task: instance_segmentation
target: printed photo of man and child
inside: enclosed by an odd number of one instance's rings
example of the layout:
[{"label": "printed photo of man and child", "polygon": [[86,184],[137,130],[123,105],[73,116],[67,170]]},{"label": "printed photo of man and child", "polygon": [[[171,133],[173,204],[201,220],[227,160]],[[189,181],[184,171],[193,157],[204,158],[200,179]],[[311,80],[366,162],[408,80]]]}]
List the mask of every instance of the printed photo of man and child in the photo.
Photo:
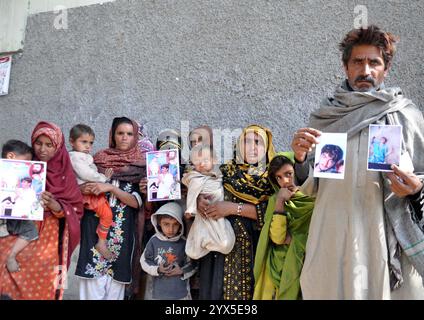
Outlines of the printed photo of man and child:
[{"label": "printed photo of man and child", "polygon": [[147,164],[148,186],[148,201],[174,200],[181,198],[181,191],[180,184],[177,177],[179,177],[179,161],[178,150],[174,150],[170,150],[151,152],[147,153]]}]

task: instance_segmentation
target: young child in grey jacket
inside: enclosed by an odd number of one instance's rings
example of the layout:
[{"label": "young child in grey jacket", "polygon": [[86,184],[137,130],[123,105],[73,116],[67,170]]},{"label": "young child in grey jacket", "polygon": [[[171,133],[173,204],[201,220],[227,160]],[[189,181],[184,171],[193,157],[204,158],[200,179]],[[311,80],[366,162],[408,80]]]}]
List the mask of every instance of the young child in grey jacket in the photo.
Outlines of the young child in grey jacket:
[{"label": "young child in grey jacket", "polygon": [[189,278],[197,271],[193,267],[190,260],[185,253],[185,247],[186,241],[184,237],[183,211],[180,205],[175,202],[168,202],[162,206],[152,215],[151,220],[156,232],[148,242],[140,260],[141,265],[144,271],[154,277],[150,293],[145,294],[153,299],[168,300],[191,300]]}]

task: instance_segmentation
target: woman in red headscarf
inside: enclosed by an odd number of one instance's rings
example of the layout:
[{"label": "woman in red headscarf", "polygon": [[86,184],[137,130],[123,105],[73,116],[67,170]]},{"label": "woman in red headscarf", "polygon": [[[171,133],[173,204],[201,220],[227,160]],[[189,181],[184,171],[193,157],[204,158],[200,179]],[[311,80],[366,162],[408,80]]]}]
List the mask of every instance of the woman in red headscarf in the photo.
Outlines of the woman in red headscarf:
[{"label": "woman in red headscarf", "polygon": [[76,269],[76,274],[80,279],[80,300],[123,300],[125,292],[125,285],[132,282],[132,260],[134,252],[135,224],[142,201],[139,190],[139,183],[142,177],[145,177],[145,158],[137,144],[138,126],[134,121],[125,117],[114,118],[110,133],[109,148],[99,151],[94,157],[94,162],[102,173],[108,168],[113,168],[113,174],[111,183],[88,183],[81,186],[83,193],[94,194],[106,193],[113,215],[113,222],[107,237],[108,248],[114,257],[109,260],[104,258],[95,248],[97,241],[96,229],[100,219],[87,209],[81,222],[82,235],[78,262]]},{"label": "woman in red headscarf", "polygon": [[30,243],[17,257],[21,269],[15,273],[10,273],[7,269],[5,260],[15,240],[14,235],[0,239],[0,293],[13,299],[35,299],[39,300],[50,299],[61,299],[63,294],[62,279],[66,280],[66,271],[70,262],[70,256],[79,242],[80,236],[80,228],[79,221],[83,211],[82,196],[77,184],[68,153],[65,147],[63,134],[59,127],[52,123],[40,122],[34,129],[31,138],[36,160],[47,162],[46,190],[42,194],[42,204],[44,208],[44,220],[36,223],[39,233],[39,239]]}]

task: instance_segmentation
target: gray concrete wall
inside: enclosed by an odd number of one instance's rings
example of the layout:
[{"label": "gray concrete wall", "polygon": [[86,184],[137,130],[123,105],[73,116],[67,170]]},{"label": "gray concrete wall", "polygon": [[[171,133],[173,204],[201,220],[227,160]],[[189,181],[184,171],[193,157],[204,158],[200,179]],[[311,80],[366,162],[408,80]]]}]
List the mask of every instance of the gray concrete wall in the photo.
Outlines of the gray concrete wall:
[{"label": "gray concrete wall", "polygon": [[[62,10],[65,0],[0,0],[0,53],[11,52],[17,52],[22,50],[24,45],[26,22],[29,15],[41,12],[56,11]],[[66,0],[66,7],[70,8],[90,5],[113,1],[116,0]]]},{"label": "gray concrete wall", "polygon": [[337,46],[345,33],[353,27],[355,17],[354,6],[362,3],[368,8],[368,22],[377,24],[401,36],[398,53],[388,81],[389,85],[398,84],[420,107],[424,106],[424,98],[422,94],[423,68],[424,0],[339,1],[225,0],[204,1],[192,0],[118,0],[113,2],[68,10],[68,30],[58,30],[54,28],[55,13],[49,12],[32,15],[28,17],[24,50],[22,54],[15,55],[12,69],[9,95],[0,98],[0,144],[13,137],[29,142],[30,133],[37,122],[43,119],[56,122],[64,129],[66,137],[72,124],[83,122],[91,125],[97,133],[96,150],[106,146],[109,125],[114,116],[126,115],[146,123],[151,135],[155,137],[159,130],[168,127],[179,129],[181,121],[190,121],[190,127],[207,123],[215,128],[235,129],[251,123],[264,124],[273,130],[278,150],[287,148],[293,132],[306,124],[310,112],[344,78]]}]

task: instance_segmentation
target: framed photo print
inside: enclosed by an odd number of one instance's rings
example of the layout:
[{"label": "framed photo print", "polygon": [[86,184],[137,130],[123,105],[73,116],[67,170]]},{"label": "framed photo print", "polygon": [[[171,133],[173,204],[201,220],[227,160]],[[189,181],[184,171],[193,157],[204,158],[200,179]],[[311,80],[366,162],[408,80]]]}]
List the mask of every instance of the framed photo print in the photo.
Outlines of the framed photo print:
[{"label": "framed photo print", "polygon": [[179,153],[177,149],[171,149],[169,150],[147,152],[146,155],[147,166],[146,166],[148,185],[147,183],[148,202],[153,201],[174,200],[181,199],[181,188],[179,179],[180,175],[179,160]]}]

